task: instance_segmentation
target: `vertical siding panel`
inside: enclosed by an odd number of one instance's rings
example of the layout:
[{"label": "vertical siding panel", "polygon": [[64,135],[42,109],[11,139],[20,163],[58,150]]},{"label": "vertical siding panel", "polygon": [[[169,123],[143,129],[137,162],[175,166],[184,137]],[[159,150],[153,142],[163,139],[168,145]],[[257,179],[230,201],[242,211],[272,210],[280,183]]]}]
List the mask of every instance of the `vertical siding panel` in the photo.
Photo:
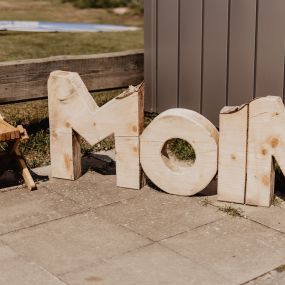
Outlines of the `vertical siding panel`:
[{"label": "vertical siding panel", "polygon": [[283,97],[284,73],[284,52],[285,24],[284,20],[285,10],[285,0],[259,0],[257,45],[256,80],[256,91],[255,96],[260,97],[270,95],[280,96]]},{"label": "vertical siding panel", "polygon": [[256,0],[232,0],[231,5],[230,27],[229,58],[228,97],[228,105],[239,105],[250,101],[254,96],[254,80],[255,58],[255,44],[256,22]]},{"label": "vertical siding panel", "polygon": [[158,4],[157,9],[158,9],[157,44],[157,111],[160,112],[173,107],[177,107],[178,89],[178,50],[179,46],[178,41],[178,36],[179,0],[157,0]]},{"label": "vertical siding panel", "polygon": [[202,20],[203,1],[199,0],[181,0],[180,7],[181,12],[180,15],[180,66],[179,91],[180,91],[179,98],[179,107],[188,108],[200,112],[201,84],[201,66],[202,44]]},{"label": "vertical siding panel", "polygon": [[205,116],[217,126],[218,124],[218,116],[219,112],[226,103],[227,79],[227,56],[228,34],[228,0],[204,0],[204,39],[203,72],[203,77],[202,112]]},{"label": "vertical siding panel", "polygon": [[147,0],[144,4],[145,13],[144,20],[144,29],[145,33],[144,35],[145,41],[144,64],[145,91],[145,109],[151,112],[156,110],[156,47],[157,31],[156,26],[157,0]]}]

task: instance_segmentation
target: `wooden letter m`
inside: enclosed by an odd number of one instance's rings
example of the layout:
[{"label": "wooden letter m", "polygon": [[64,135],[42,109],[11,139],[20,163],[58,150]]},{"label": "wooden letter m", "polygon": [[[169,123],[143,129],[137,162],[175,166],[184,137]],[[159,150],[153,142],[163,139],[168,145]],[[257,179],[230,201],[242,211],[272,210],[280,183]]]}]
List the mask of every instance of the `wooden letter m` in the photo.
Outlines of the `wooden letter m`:
[{"label": "wooden letter m", "polygon": [[48,83],[48,92],[49,108],[51,156],[52,177],[74,180],[78,178],[81,174],[81,156],[79,140],[79,135],[83,137],[87,142],[93,145],[113,134],[115,135],[116,161],[117,186],[136,189],[140,189],[140,174],[141,176],[139,154],[139,136],[143,129],[143,87],[132,87],[127,91],[123,93],[99,108],[87,89],[80,77],[77,73],[60,71],[56,71],[51,73]]}]

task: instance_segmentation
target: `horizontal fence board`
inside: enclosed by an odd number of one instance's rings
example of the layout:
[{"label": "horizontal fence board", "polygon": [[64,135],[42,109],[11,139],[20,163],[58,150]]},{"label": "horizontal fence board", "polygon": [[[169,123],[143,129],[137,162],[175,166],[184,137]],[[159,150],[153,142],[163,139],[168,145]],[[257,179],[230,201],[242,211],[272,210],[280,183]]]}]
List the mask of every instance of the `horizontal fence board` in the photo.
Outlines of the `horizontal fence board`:
[{"label": "horizontal fence board", "polygon": [[41,59],[26,60],[0,63],[0,104],[9,103],[20,101],[37,99],[47,97],[47,82],[49,75],[52,71],[59,70],[77,72],[80,74],[89,91],[93,91],[110,89],[121,88],[140,83],[143,79],[144,61],[144,54],[142,50],[135,51],[81,56],[60,56]]}]

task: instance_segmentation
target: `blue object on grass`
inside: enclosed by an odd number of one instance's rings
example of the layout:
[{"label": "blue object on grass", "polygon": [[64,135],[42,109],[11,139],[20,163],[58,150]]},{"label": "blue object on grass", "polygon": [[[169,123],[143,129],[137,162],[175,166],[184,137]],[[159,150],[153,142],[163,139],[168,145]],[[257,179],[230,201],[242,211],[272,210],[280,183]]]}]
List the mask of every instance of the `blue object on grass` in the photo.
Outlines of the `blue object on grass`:
[{"label": "blue object on grass", "polygon": [[15,31],[38,32],[105,32],[128,31],[134,31],[139,29],[136,27],[132,27],[116,25],[98,24],[73,23],[48,22],[24,21],[0,21],[0,31]]}]

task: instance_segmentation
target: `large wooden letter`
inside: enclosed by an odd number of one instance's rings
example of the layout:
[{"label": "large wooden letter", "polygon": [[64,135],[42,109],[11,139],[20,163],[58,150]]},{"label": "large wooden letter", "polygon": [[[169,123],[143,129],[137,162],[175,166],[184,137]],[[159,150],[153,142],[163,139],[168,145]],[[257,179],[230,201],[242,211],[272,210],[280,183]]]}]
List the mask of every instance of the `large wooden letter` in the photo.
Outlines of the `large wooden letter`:
[{"label": "large wooden letter", "polygon": [[244,203],[245,199],[246,165],[247,147],[248,114],[248,105],[244,105],[239,107],[224,107],[220,114],[220,129],[219,150],[218,185],[218,199],[223,201],[239,203]]},{"label": "large wooden letter", "polygon": [[285,173],[285,114],[284,105],[280,97],[267,96],[269,97],[260,98],[251,102],[249,105],[249,119],[248,142],[248,153],[246,195],[246,204],[264,206],[270,206],[274,192],[274,177],[275,171],[273,167],[273,157],[275,158],[283,173]]},{"label": "large wooden letter", "polygon": [[48,83],[49,113],[50,125],[51,156],[52,174],[53,177],[68,179],[77,179],[81,174],[81,158],[79,141],[78,139],[79,135],[86,139],[92,145],[97,143],[112,134],[115,134],[117,186],[138,189],[140,188],[139,136],[143,129],[143,86],[132,87],[127,91],[117,97],[99,108],[89,93],[81,79],[77,73],[58,71],[54,71],[50,76]]},{"label": "large wooden letter", "polygon": [[218,193],[218,199],[224,201],[242,203],[259,206],[270,206],[274,192],[275,169],[274,168],[273,157],[275,158],[283,173],[285,173],[285,109],[281,97],[268,96],[254,100],[247,105],[245,105],[231,112],[228,107],[223,109],[220,116],[220,127]]},{"label": "large wooden letter", "polygon": [[[217,155],[218,133],[214,125],[201,115],[193,111],[182,109],[172,109],[162,113],[152,121],[152,122],[144,131],[141,137],[141,163],[145,173],[151,180],[155,184],[160,188],[168,193],[180,195],[193,195],[201,191],[208,185],[215,175],[217,171]],[[163,147],[166,142],[173,138],[178,138],[186,140],[192,146],[195,151],[196,157],[194,164],[188,167],[179,167],[179,165],[168,165],[162,156]]]}]

